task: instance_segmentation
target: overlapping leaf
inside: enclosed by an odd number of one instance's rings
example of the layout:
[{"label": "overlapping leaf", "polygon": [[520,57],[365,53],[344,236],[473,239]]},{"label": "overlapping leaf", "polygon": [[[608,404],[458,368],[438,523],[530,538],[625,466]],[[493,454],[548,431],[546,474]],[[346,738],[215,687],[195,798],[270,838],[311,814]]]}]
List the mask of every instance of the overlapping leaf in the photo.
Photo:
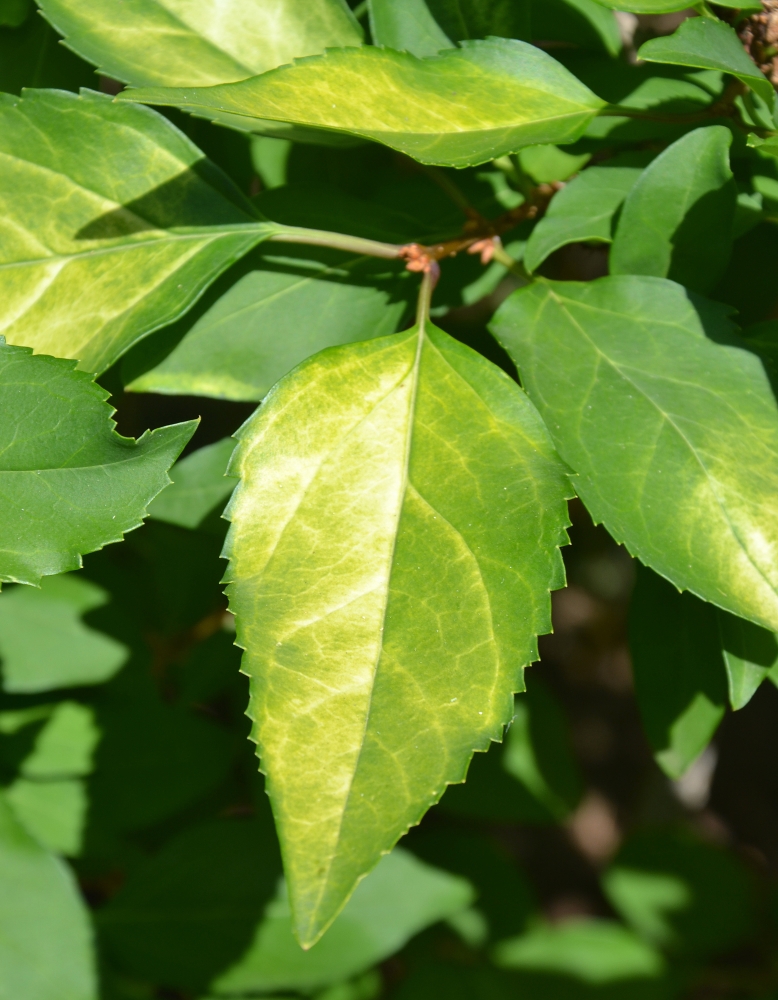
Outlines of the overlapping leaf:
[{"label": "overlapping leaf", "polygon": [[193,3],[182,0],[134,0],[129,9],[123,0],[38,0],[45,16],[65,38],[67,45],[107,75],[132,85],[207,86],[243,79],[291,61],[295,57],[321,53],[326,47],[361,44],[362,33],[343,0],[231,0],[226,4],[217,0]]},{"label": "overlapping leaf", "polygon": [[524,257],[525,266],[531,273],[554,251],[564,245],[575,242],[611,242],[613,218],[640,175],[640,169],[631,167],[594,167],[585,171],[554,196],[546,214],[535,227],[527,244]]},{"label": "overlapping leaf", "polygon": [[725,308],[700,300],[690,301],[683,288],[662,278],[614,276],[586,284],[540,282],[514,294],[499,310],[492,328],[518,365],[525,387],[542,414],[560,453],[577,474],[576,489],[596,521],[600,521],[641,560],[674,583],[723,608],[776,631],[778,625],[778,409],[759,358],[747,351],[721,343],[733,335]]},{"label": "overlapping leaf", "polygon": [[432,56],[444,49],[453,47],[453,43],[440,26],[432,14],[426,0],[370,0],[369,6],[371,33],[375,44],[382,45],[401,51],[407,51],[419,57]]},{"label": "overlapping leaf", "polygon": [[528,44],[506,39],[471,42],[422,61],[409,54],[369,47],[329,51],[325,56],[308,58],[240,83],[202,89],[151,88],[125,92],[120,98],[146,103],[176,106],[203,116],[228,114],[330,129],[379,141],[425,162],[461,167],[482,162],[531,144],[574,141],[604,103],[555,60]]},{"label": "overlapping leaf", "polygon": [[121,437],[113,430],[107,396],[86,374],[74,371],[74,363],[45,356],[33,356],[28,349],[0,344],[0,496],[4,513],[0,523],[0,580],[36,584],[43,577],[79,567],[81,555],[122,539],[123,533],[140,525],[149,501],[169,483],[167,472],[195,430],[196,421],[154,430],[136,441]]},{"label": "overlapping leaf", "polygon": [[698,292],[708,292],[721,276],[729,260],[737,193],[729,164],[730,130],[722,126],[711,126],[692,131],[671,145],[648,166],[627,197],[619,221],[609,259],[611,274],[644,274],[670,278]]},{"label": "overlapping leaf", "polygon": [[522,687],[521,668],[536,656],[536,635],[550,628],[548,590],[563,583],[558,545],[564,542],[566,475],[535,412],[522,393],[501,371],[429,324],[399,334],[321,353],[281,381],[242,432],[232,471],[242,477],[228,511],[233,523],[228,539],[230,595],[252,690],[250,712],[282,846],[296,931],[303,945],[312,945],[336,916],[358,881],[443,792],[446,784],[463,780],[473,749],[485,750],[512,715],[512,692]]},{"label": "overlapping leaf", "polygon": [[28,91],[23,99],[0,94],[0,332],[11,343],[29,346],[40,352],[76,359],[84,370],[101,371],[110,366],[133,342],[181,315],[217,275],[269,233],[234,186],[201,152],[164,118],[144,108],[114,104],[109,97],[86,91],[80,97],[60,91]]},{"label": "overlapping leaf", "polygon": [[197,528],[206,516],[220,504],[225,503],[235,484],[235,480],[225,475],[227,466],[235,445],[233,439],[228,438],[202,448],[175,464],[170,473],[172,484],[153,500],[148,511],[150,517],[191,529]]},{"label": "overlapping leaf", "polygon": [[649,62],[670,64],[717,70],[733,75],[753,90],[772,108],[775,98],[775,92],[773,86],[746,53],[736,33],[732,27],[711,17],[700,17],[685,20],[673,35],[652,39],[642,45],[638,53],[639,57]]}]

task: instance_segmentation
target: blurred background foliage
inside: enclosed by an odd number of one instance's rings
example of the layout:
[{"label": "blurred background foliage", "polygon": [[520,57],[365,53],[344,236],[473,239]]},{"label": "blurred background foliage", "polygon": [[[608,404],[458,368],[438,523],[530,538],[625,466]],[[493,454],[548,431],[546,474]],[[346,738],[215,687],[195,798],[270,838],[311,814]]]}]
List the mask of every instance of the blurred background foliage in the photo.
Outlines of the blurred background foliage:
[{"label": "blurred background foliage", "polygon": [[[292,939],[276,835],[244,714],[248,689],[220,585],[228,440],[274,380],[296,361],[294,344],[278,370],[262,367],[254,382],[219,399],[198,397],[194,371],[217,364],[222,324],[237,324],[225,296],[247,294],[255,313],[240,313],[249,362],[262,330],[295,329],[294,302],[280,318],[264,300],[269,291],[318,268],[304,295],[341,296],[364,325],[377,309],[401,327],[413,292],[403,272],[381,261],[355,273],[336,252],[259,250],[222,277],[183,320],[147,338],[100,380],[114,395],[119,431],[133,435],[165,423],[201,415],[201,426],[147,524],[119,544],[86,557],[83,571],[46,580],[40,592],[9,585],[0,602],[0,871],[10,888],[0,902],[0,957],[28,932],[45,942],[37,968],[0,995],[25,1000],[34,981],[58,983],[50,995],[83,1000],[91,987],[77,956],[87,930],[82,901],[94,925],[101,994],[107,1000],[190,1000],[308,996],[323,1000],[509,1000],[662,1000],[669,997],[778,999],[778,689],[768,680],[737,713],[728,708],[724,669],[704,705],[684,717],[683,680],[655,635],[668,686],[679,692],[679,706],[669,719],[640,719],[628,635],[641,627],[639,608],[627,617],[636,576],[632,560],[573,502],[571,546],[564,550],[569,587],[553,595],[554,633],[541,639],[541,661],[531,668],[505,743],[475,757],[466,784],[453,787],[362,884],[323,941],[304,954]],[[490,219],[521,203],[521,177],[540,183],[564,181],[587,164],[642,169],[683,132],[670,123],[600,118],[574,147],[528,149],[516,160],[458,172],[430,170],[379,146],[327,147],[242,135],[172,111],[166,113],[273,219],[400,241],[459,231],[463,221],[461,199]],[[532,37],[608,100],[676,110],[710,104],[721,91],[721,74],[635,65],[621,50],[676,27],[678,17],[605,20],[584,0],[535,0]],[[740,196],[734,249],[712,296],[739,309],[746,324],[778,318],[777,164],[736,140],[732,160]],[[0,4],[0,89],[17,94],[23,86],[118,90],[63,46],[27,0],[6,0]],[[436,322],[516,376],[511,363],[485,325],[516,282],[502,267],[462,254],[445,264],[434,304]],[[587,281],[606,272],[606,245],[577,242],[556,248],[541,269],[549,277]],[[505,238],[510,254],[521,257],[532,227],[524,223]],[[165,377],[192,377],[192,395],[165,395]],[[638,585],[652,607],[666,598],[649,578]],[[692,620],[695,610],[667,607],[657,620]]]}]

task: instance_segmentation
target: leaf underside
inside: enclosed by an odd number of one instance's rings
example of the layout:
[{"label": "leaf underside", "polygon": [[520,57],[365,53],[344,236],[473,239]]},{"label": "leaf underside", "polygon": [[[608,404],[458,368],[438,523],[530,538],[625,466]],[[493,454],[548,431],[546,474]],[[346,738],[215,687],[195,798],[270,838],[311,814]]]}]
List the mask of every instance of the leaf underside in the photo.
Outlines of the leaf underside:
[{"label": "leaf underside", "polygon": [[74,362],[33,354],[28,349],[0,344],[0,498],[4,515],[0,520],[0,580],[37,585],[43,577],[79,568],[82,555],[122,539],[124,533],[140,525],[150,500],[170,482],[167,472],[195,430],[197,420],[147,432],[139,441],[121,437],[114,431],[106,393],[84,373],[74,371]]},{"label": "leaf underside", "polygon": [[515,293],[500,309],[491,327],[519,368],[526,389],[547,424],[560,454],[576,473],[575,487],[593,517],[642,561],[675,584],[731,612],[776,631],[778,621],[778,410],[760,360],[750,352],[709,339],[727,340],[733,335],[726,308],[697,298],[692,302],[682,287],[661,278],[614,276],[586,284],[541,282]]},{"label": "leaf underside", "polygon": [[[80,97],[63,91],[33,90],[21,99],[0,94],[0,332],[8,342],[31,347],[39,352],[79,360],[82,370],[103,372],[137,340],[182,315],[217,276],[270,232],[233,184],[176,128],[150,109],[116,104],[107,96],[84,90]],[[41,203],[57,207],[57,211],[41,211]]]},{"label": "leaf underside", "polygon": [[315,943],[340,910],[356,884],[441,795],[448,783],[463,781],[473,750],[486,750],[512,716],[513,692],[522,689],[522,667],[537,657],[536,636],[550,629],[549,590],[563,585],[564,573],[558,546],[565,543],[567,477],[534,410],[518,387],[492,364],[431,326],[323,352],[282,380],[242,431],[231,471],[242,478],[228,510],[229,593],[252,690],[249,711],[282,846],[297,936],[305,947]]},{"label": "leaf underside", "polygon": [[423,162],[460,167],[483,162],[528,145],[574,141],[604,103],[555,60],[532,46],[515,40],[493,39],[471,42],[426,60],[388,49],[368,47],[331,50],[239,83],[204,89],[151,88],[124,92],[119,99],[176,106],[203,116],[238,115],[250,126],[250,120],[273,120],[345,132],[381,142]]}]

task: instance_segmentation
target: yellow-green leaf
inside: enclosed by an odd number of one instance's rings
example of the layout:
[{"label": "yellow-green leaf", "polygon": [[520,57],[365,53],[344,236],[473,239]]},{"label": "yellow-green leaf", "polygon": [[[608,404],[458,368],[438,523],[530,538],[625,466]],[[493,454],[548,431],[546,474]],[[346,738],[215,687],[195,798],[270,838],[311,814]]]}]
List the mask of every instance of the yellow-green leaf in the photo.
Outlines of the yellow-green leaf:
[{"label": "yellow-green leaf", "polygon": [[368,47],[344,49],[301,60],[243,82],[208,88],[151,88],[124,92],[120,99],[175,106],[203,116],[237,115],[258,120],[257,131],[271,120],[335,130],[379,141],[425,162],[461,167],[479,163],[532,144],[574,142],[604,103],[555,60],[529,44],[514,40],[493,38],[486,41],[464,42],[462,46],[425,59],[387,49]]},{"label": "yellow-green leaf", "polygon": [[233,522],[228,539],[230,596],[251,688],[250,716],[277,823],[297,935],[304,946],[312,946],[340,911],[356,884],[443,793],[447,784],[463,781],[473,750],[486,750],[513,715],[513,693],[523,687],[522,668],[537,656],[536,635],[550,630],[549,590],[564,585],[559,546],[565,542],[567,476],[533,407],[516,384],[488,361],[424,323],[400,334],[324,351],[281,380],[242,431],[231,471],[242,478],[227,512]]}]

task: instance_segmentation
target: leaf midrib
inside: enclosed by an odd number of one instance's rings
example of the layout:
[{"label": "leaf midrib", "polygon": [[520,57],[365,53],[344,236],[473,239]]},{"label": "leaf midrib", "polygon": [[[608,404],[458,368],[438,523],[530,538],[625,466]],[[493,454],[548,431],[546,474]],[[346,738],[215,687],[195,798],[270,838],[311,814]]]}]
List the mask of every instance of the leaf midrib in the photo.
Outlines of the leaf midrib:
[{"label": "leaf midrib", "polygon": [[775,594],[775,588],[760,566],[756,564],[749,550],[744,544],[738,531],[732,523],[727,509],[717,489],[718,482],[710,473],[696,448],[673,419],[670,414],[663,410],[660,405],[626,374],[622,368],[599,348],[563,303],[569,301],[593,311],[599,311],[596,307],[583,303],[578,303],[573,300],[566,300],[549,289],[548,293],[564,311],[578,331],[600,357],[647,401],[651,404],[684,443],[698,464],[726,523],[744,555],[771,592]]}]

